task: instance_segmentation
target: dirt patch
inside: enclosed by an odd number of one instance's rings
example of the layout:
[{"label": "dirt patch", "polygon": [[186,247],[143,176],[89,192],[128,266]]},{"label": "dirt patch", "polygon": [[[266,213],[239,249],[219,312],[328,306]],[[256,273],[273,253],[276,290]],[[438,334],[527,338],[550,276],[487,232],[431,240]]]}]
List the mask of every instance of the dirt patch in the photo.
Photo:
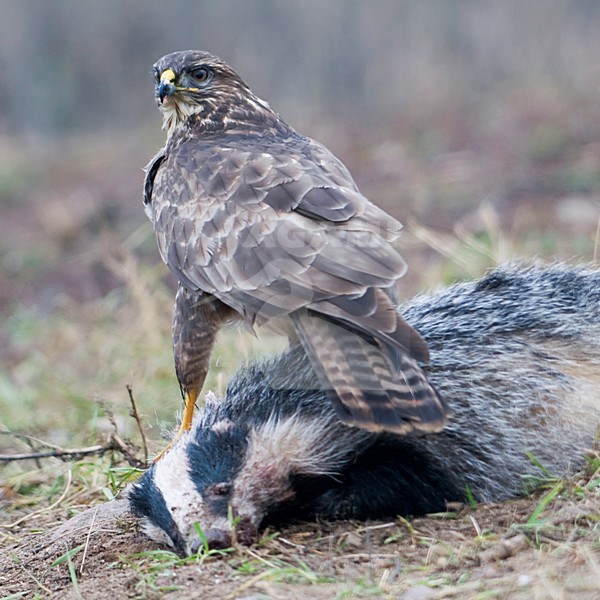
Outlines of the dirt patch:
[{"label": "dirt patch", "polygon": [[[99,504],[44,533],[44,522],[35,521],[40,533],[14,533],[15,539],[5,547],[0,560],[0,588],[3,597],[85,598],[233,598],[341,598],[377,596],[410,600],[426,600],[444,598],[559,598],[592,599],[600,596],[600,509],[597,495],[587,493],[578,498],[575,494],[555,498],[532,524],[528,522],[544,496],[543,492],[528,498],[501,504],[462,509],[458,514],[406,520],[362,523],[352,522],[297,524],[278,531],[266,531],[257,548],[237,547],[224,554],[211,552],[203,556],[183,560],[151,543],[140,530],[140,523],[128,513],[125,501]],[[43,517],[49,523],[61,518],[58,510]]]}]

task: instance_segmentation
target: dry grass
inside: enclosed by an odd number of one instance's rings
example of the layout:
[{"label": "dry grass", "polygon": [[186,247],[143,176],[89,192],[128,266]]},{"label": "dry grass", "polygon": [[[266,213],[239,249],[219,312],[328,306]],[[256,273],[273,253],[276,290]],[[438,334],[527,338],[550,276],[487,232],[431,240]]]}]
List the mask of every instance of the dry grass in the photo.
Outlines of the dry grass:
[{"label": "dry grass", "polygon": [[[118,511],[107,515],[107,503],[80,513],[81,508],[101,501],[101,489],[80,480],[79,465],[72,465],[57,498],[48,509],[31,512],[19,523],[15,520],[3,528],[12,532],[0,561],[0,587],[9,597],[82,598],[122,597],[143,598],[270,598],[303,597],[320,599],[365,597],[442,599],[447,598],[516,598],[595,598],[600,591],[600,461],[596,455],[587,471],[574,480],[560,482],[560,492],[550,495],[557,481],[539,482],[540,488],[528,499],[464,509],[455,512],[407,521],[401,518],[386,522],[364,523],[348,522],[292,525],[280,531],[266,531],[256,548],[236,547],[226,551],[204,551],[185,560],[164,549],[152,549],[129,516]],[[79,514],[77,519],[52,529],[70,514]]]},{"label": "dry grass", "polygon": [[[184,562],[170,553],[149,551],[150,545],[127,519],[100,519],[105,505],[136,473],[117,451],[66,463],[56,459],[0,464],[0,597],[105,598],[269,597],[347,598],[376,596],[409,600],[440,598],[597,598],[600,592],[600,481],[596,462],[578,480],[543,482],[532,498],[409,522],[304,524],[266,533],[258,549],[237,548],[225,557],[208,554]],[[127,385],[132,387],[152,453],[163,447],[163,433],[174,426],[181,402],[173,371],[170,343],[172,285],[156,256],[155,244],[140,209],[141,170],[149,152],[125,143],[121,155],[113,155],[111,139],[38,149],[37,158],[12,150],[22,146],[0,139],[0,156],[10,156],[0,175],[0,310],[4,319],[0,334],[0,429],[0,453],[22,452],[43,446],[36,439],[68,449],[103,443],[114,428],[99,400],[111,409],[122,439],[141,447],[137,425],[131,417]],[[589,262],[598,258],[600,247],[600,148],[592,126],[598,103],[586,106],[540,89],[528,103],[515,91],[468,121],[442,111],[429,127],[394,124],[373,147],[359,136],[344,148],[331,146],[346,161],[366,194],[402,218],[406,225],[402,249],[410,268],[401,290],[407,295],[481,275],[487,268],[510,258]],[[276,351],[285,341],[263,334],[260,340],[234,329],[222,332],[206,387],[220,392],[240,362],[261,353]],[[56,537],[56,526],[92,507],[82,530]]]},{"label": "dry grass", "polygon": [[[591,598],[600,591],[600,460],[594,456],[586,473],[571,481],[540,481],[533,497],[500,505],[464,509],[458,513],[408,521],[399,518],[388,523],[303,524],[265,533],[257,549],[237,548],[226,554],[209,552],[185,561],[166,551],[155,551],[130,520],[117,519],[94,524],[95,512],[82,530],[60,537],[60,542],[47,546],[48,533],[72,516],[103,508],[136,474],[117,452],[65,463],[53,458],[4,466],[0,485],[1,537],[3,549],[1,588],[7,597],[88,598],[105,597],[107,588],[113,597],[156,598],[191,598],[202,592],[204,598],[282,597],[339,598],[363,597],[402,598]],[[173,425],[180,402],[172,369],[169,340],[171,292],[161,280],[161,269],[144,265],[127,244],[115,245],[104,261],[123,284],[108,296],[85,304],[65,301],[49,319],[24,311],[11,317],[10,338],[21,358],[16,369],[3,379],[3,428],[71,447],[104,440],[112,425],[97,402],[100,398],[112,407],[120,433],[134,445],[141,445],[134,420],[130,418],[126,384],[132,385],[153,452],[162,447],[161,431]],[[406,237],[408,251],[428,262],[421,279],[430,283],[478,274],[524,245],[523,240],[507,239],[484,207],[479,218],[487,224],[484,236],[461,231],[441,235],[423,227],[411,226]],[[222,333],[207,387],[222,392],[227,379],[240,362],[265,351],[272,352],[282,340],[260,340],[234,329]],[[2,442],[5,449],[30,449],[37,442],[4,434]],[[426,256],[432,247],[438,254]]]}]

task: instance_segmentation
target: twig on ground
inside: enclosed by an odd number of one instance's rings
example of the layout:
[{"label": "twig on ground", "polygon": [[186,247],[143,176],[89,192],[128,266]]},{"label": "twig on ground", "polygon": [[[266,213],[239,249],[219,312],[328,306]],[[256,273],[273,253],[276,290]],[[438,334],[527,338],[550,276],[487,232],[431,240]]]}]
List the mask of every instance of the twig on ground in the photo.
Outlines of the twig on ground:
[{"label": "twig on ground", "polygon": [[95,445],[89,447],[70,449],[57,448],[54,450],[37,452],[14,454],[0,454],[0,461],[6,462],[22,460],[35,460],[43,458],[65,458],[69,460],[75,460],[87,455],[98,454],[102,454],[110,450],[117,449],[104,445]]},{"label": "twig on ground", "polygon": [[91,536],[98,511],[98,507],[96,507],[88,531],[85,543],[85,545],[81,562],[79,569],[79,575],[82,576],[83,574],[83,569],[85,562],[89,546]]},{"label": "twig on ground", "polygon": [[139,469],[144,469],[148,466],[147,461],[138,459],[135,452],[137,448],[131,446],[121,439],[119,435],[116,432],[111,434],[110,439],[116,445],[116,449],[121,452],[121,453],[130,466]]},{"label": "twig on ground", "polygon": [[[54,444],[32,436],[26,434],[18,433],[5,429],[0,431],[0,435],[8,435],[15,438],[22,439],[28,442],[28,441],[35,442],[35,443],[49,448],[60,448]],[[23,445],[29,445],[28,443]]]},{"label": "twig on ground", "polygon": [[24,439],[28,442],[35,442],[50,449],[48,450],[14,454],[0,454],[0,462],[7,462],[23,460],[37,460],[45,458],[56,458],[66,461],[78,460],[85,456],[95,455],[101,456],[107,453],[116,451],[120,453],[130,466],[140,469],[146,468],[148,461],[147,442],[129,385],[128,387],[133,408],[131,413],[138,425],[142,438],[144,457],[142,461],[137,455],[137,447],[124,441],[120,436],[114,415],[108,406],[103,401],[99,402],[105,412],[113,430],[108,436],[105,443],[79,448],[63,448],[47,442],[21,434],[5,431],[0,431],[1,434],[13,436]]},{"label": "twig on ground", "polygon": [[66,461],[77,460],[85,456],[94,455],[101,456],[109,452],[116,451],[121,453],[130,466],[137,468],[145,468],[147,463],[137,458],[135,454],[135,449],[122,440],[116,433],[111,432],[106,443],[87,447],[80,448],[66,449],[58,447],[54,450],[38,452],[14,454],[0,454],[0,462],[6,462],[22,460],[36,460],[44,458],[58,458]]},{"label": "twig on ground", "polygon": [[142,447],[144,455],[144,463],[148,464],[148,451],[147,442],[144,429],[141,422],[134,397],[133,392],[131,385],[127,384],[126,387],[129,397],[131,405],[131,410],[129,414],[134,418],[137,424],[140,434],[142,442]]},{"label": "twig on ground", "polygon": [[106,404],[103,400],[99,400],[100,405],[105,411],[113,430],[110,437],[111,441],[115,443],[117,447],[130,466],[142,469],[147,467],[147,456],[143,461],[137,458],[136,452],[138,448],[127,443],[120,437],[119,432],[113,412]]}]

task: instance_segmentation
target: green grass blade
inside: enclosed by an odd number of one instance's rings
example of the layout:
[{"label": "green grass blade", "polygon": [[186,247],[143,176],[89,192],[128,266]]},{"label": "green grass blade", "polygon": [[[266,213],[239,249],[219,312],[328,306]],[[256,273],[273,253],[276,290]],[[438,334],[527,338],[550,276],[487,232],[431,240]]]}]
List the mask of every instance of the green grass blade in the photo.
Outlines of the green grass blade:
[{"label": "green grass blade", "polygon": [[541,514],[552,500],[564,489],[565,485],[563,481],[559,481],[548,493],[543,496],[528,520],[526,525],[533,525],[537,523],[538,519]]}]

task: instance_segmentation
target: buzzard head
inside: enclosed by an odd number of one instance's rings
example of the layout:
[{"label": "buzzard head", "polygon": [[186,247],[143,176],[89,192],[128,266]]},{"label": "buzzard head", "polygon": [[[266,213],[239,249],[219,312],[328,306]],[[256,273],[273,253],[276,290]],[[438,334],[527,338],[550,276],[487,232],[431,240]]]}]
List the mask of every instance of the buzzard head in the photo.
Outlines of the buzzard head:
[{"label": "buzzard head", "polygon": [[163,128],[171,132],[182,127],[193,129],[199,133],[225,129],[246,121],[249,115],[276,118],[266,102],[257,98],[234,70],[222,60],[207,52],[191,50],[175,52],[164,56],[154,64],[155,96],[159,108],[163,114]]}]

